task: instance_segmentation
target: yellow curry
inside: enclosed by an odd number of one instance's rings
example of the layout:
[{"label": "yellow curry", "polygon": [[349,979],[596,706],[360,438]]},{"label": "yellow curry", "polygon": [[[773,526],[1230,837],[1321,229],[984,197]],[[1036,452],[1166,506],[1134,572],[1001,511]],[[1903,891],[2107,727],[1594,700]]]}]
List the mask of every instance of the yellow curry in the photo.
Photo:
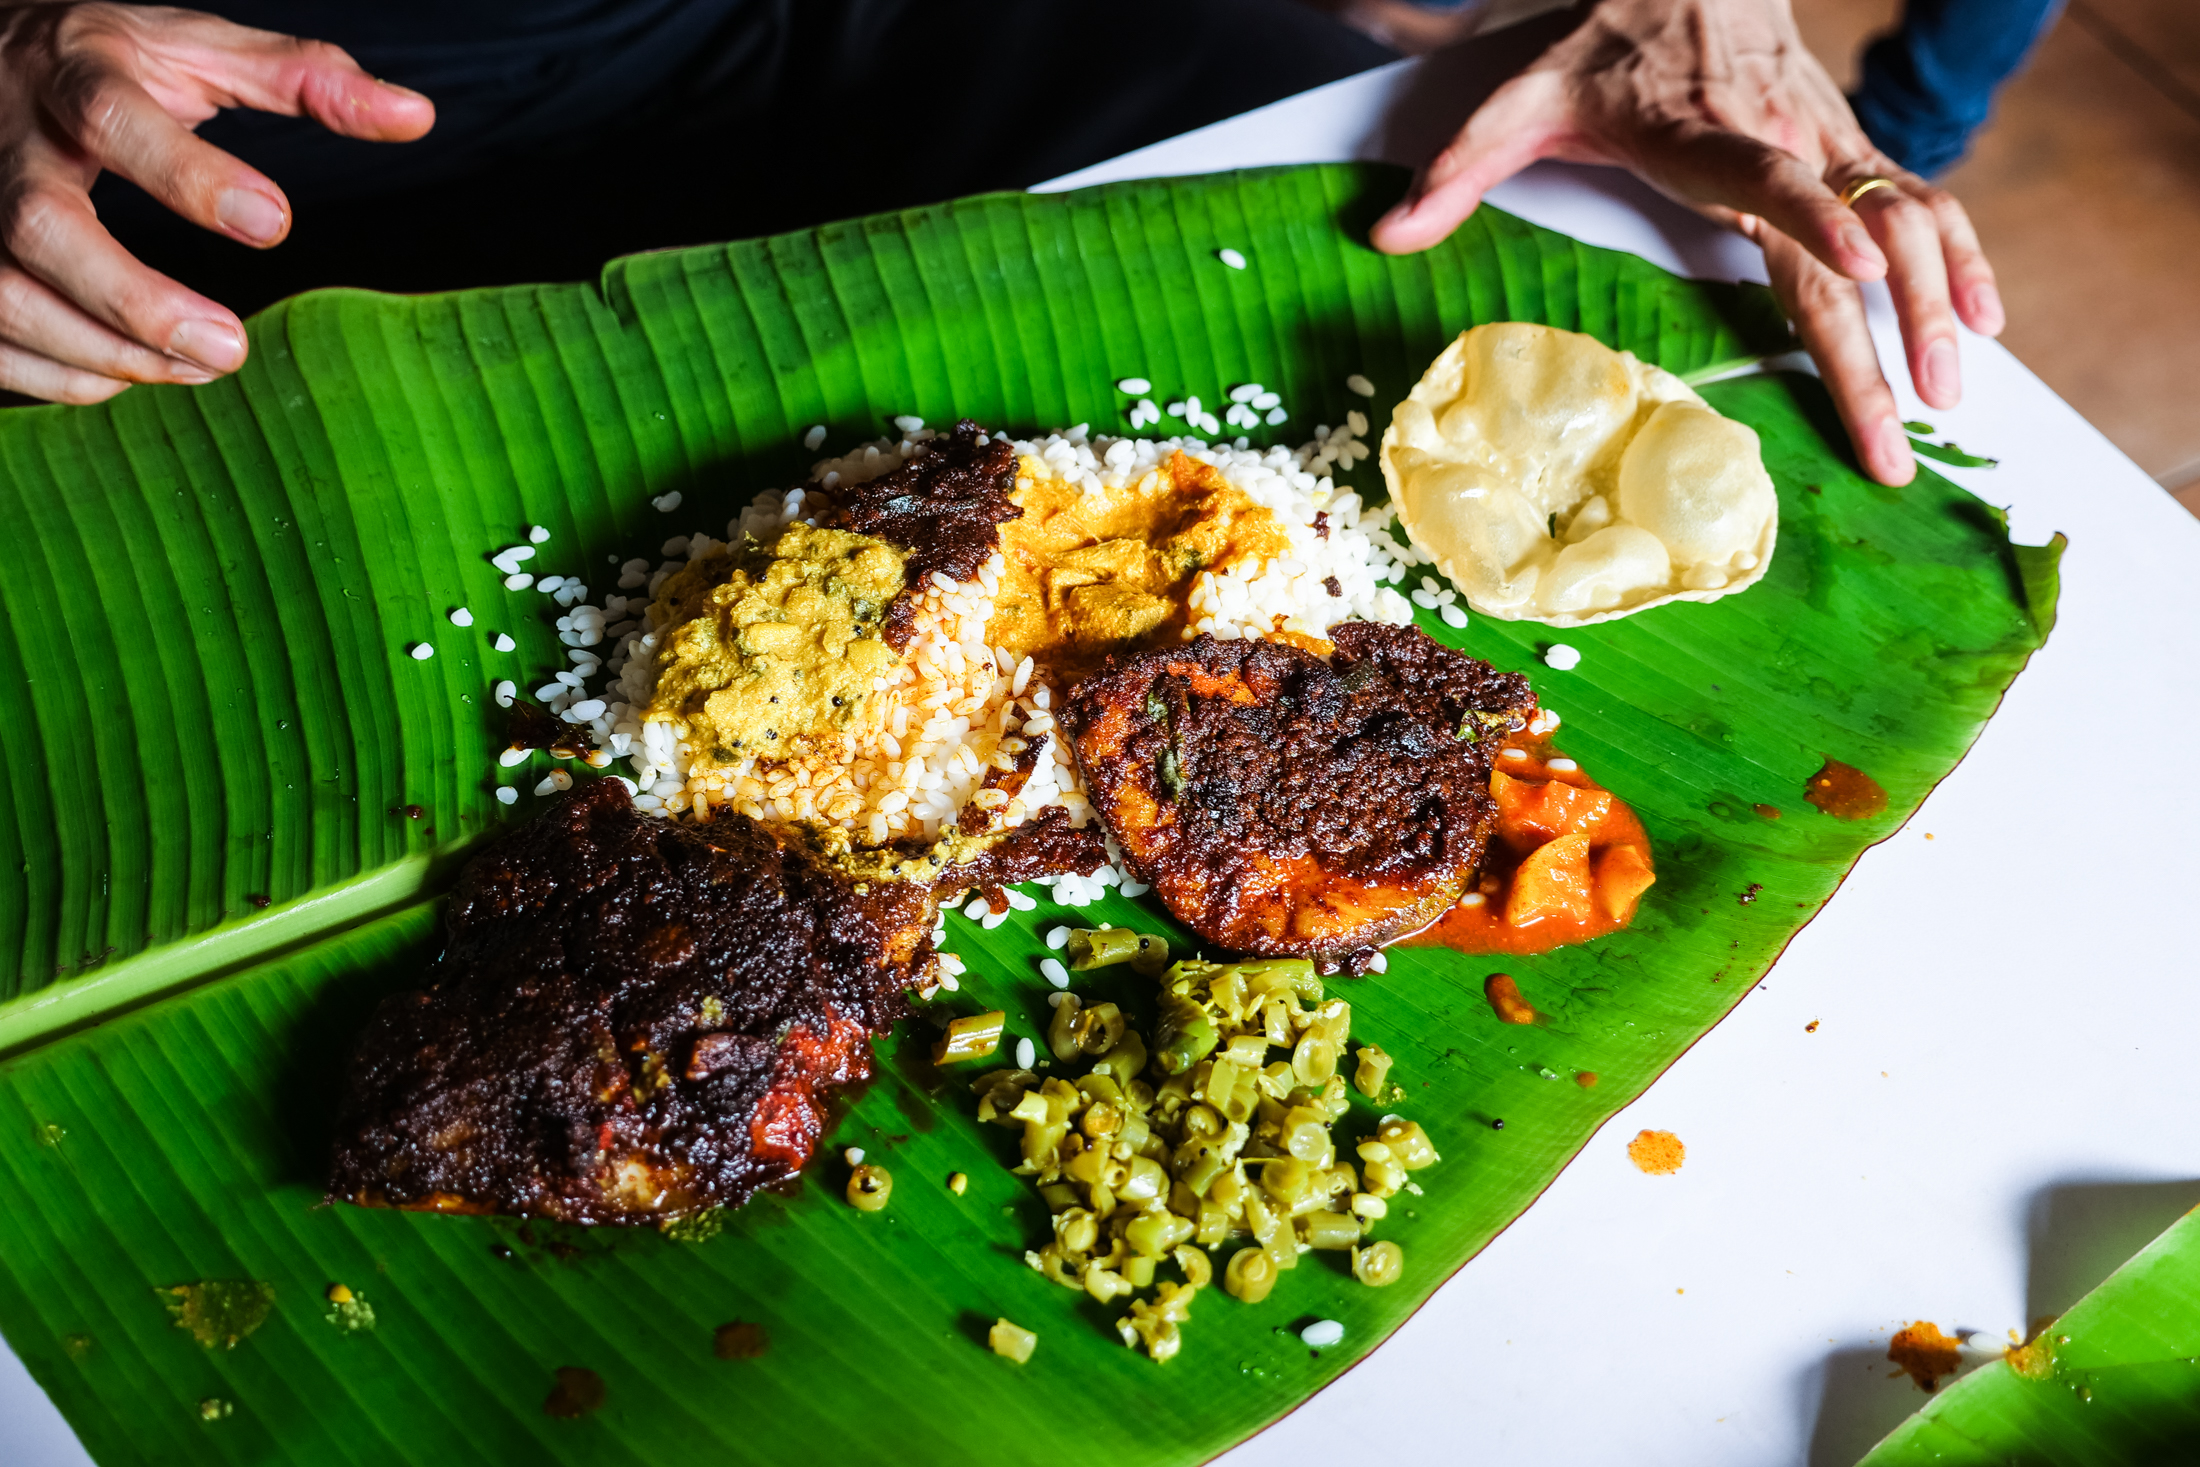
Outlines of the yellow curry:
[{"label": "yellow curry", "polygon": [[1078,483],[1052,476],[1045,466],[1027,459],[1015,499],[1025,514],[1000,528],[1006,568],[988,632],[996,645],[1067,670],[1082,670],[1114,651],[1176,639],[1187,622],[1190,581],[1201,570],[1287,554],[1290,542],[1274,515],[1208,465],[1177,452],[1163,465],[1123,488],[1088,494]]},{"label": "yellow curry", "polygon": [[656,604],[659,626],[669,627],[655,697],[646,717],[687,723],[697,764],[728,764],[743,758],[840,757],[851,749],[856,735],[881,723],[885,698],[878,681],[898,672],[904,658],[879,635],[888,606],[903,586],[904,555],[873,537],[795,523],[767,551],[721,552],[694,563],[665,581]]},{"label": "yellow curry", "polygon": [[[722,551],[693,563],[664,582],[656,601],[656,625],[666,629],[656,693],[645,718],[674,722],[693,746],[692,768],[731,765],[747,758],[841,760],[852,755],[866,733],[884,727],[905,657],[881,637],[887,609],[904,587],[905,555],[882,539],[794,523],[771,546]],[[988,632],[992,643],[1019,658],[1030,654],[1051,673],[1073,677],[1115,651],[1178,638],[1189,621],[1189,584],[1199,571],[1281,556],[1290,544],[1275,516],[1209,466],[1179,453],[1131,485],[1090,493],[1035,460],[1025,459],[1014,499],[1025,513],[1000,527],[1004,571]]]}]

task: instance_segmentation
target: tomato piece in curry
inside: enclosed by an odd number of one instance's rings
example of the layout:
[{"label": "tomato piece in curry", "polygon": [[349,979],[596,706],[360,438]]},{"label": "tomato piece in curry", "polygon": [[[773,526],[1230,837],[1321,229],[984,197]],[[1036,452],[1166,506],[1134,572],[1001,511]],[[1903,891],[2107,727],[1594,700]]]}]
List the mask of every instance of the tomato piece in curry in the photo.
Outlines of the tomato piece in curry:
[{"label": "tomato piece in curry", "polygon": [[1557,754],[1547,738],[1522,733],[1505,741],[1489,786],[1499,814],[1477,887],[1435,924],[1405,941],[1412,946],[1443,946],[1470,953],[1531,955],[1604,936],[1627,926],[1656,875],[1647,832],[1631,809],[1571,761]]}]

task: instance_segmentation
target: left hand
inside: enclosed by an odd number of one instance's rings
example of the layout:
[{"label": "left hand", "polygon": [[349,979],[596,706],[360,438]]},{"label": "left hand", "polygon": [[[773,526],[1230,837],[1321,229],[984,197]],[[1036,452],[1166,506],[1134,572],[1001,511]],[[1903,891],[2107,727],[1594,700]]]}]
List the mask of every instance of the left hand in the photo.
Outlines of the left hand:
[{"label": "left hand", "polygon": [[[1994,278],[1965,212],[1953,196],[1902,169],[1870,143],[1827,73],[1803,46],[1785,0],[1601,0],[1578,28],[1491,96],[1371,232],[1374,246],[1391,254],[1418,251],[1438,243],[1472,213],[1488,189],[1538,158],[1626,166],[1664,193],[1745,234],[1763,248],[1773,289],[1820,369],[1866,471],[1885,485],[1907,484],[1916,467],[1892,392],[1882,376],[1855,281],[1888,280],[1918,395],[1934,408],[1954,407],[1961,392],[1956,319],[1984,335],[1999,334],[2005,319]],[[1842,205],[1839,190],[1873,174],[1895,182]]]}]

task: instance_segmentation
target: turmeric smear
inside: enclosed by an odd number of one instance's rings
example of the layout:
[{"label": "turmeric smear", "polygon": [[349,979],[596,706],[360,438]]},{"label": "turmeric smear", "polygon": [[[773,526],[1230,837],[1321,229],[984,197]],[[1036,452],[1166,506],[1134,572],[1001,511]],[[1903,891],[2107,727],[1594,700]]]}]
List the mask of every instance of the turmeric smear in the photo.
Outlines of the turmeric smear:
[{"label": "turmeric smear", "polygon": [[2009,1350],[2003,1358],[2006,1364],[2019,1375],[2029,1380],[2047,1380],[2054,1374],[2057,1364],[2057,1337],[2050,1333],[2054,1322],[2052,1316],[2039,1326],[2032,1339]]},{"label": "turmeric smear", "polygon": [[1684,1144],[1672,1132],[1647,1130],[1640,1132],[1628,1146],[1628,1154],[1635,1165],[1646,1174],[1661,1175],[1677,1172],[1682,1166],[1685,1156]]},{"label": "turmeric smear", "polygon": [[1920,1389],[1932,1393],[1941,1377],[1954,1373],[1960,1366],[1959,1341],[1942,1333],[1934,1322],[1920,1321],[1907,1326],[1892,1338],[1887,1358],[1910,1376]]},{"label": "turmeric smear", "polygon": [[1510,975],[1499,973],[1490,975],[1485,984],[1485,996],[1501,1022],[1509,1024],[1526,1025],[1534,1023],[1538,1017],[1537,1011],[1521,996],[1516,982]]}]

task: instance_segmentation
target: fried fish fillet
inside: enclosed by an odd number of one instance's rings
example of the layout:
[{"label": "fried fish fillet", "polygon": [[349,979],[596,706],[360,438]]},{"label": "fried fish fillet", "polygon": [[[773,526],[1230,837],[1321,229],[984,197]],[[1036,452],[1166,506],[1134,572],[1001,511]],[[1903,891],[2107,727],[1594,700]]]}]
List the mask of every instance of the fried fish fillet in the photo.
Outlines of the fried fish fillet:
[{"label": "fried fish fillet", "polygon": [[1219,641],[1210,636],[1122,661],[1076,688],[1063,712],[1088,788],[1133,872],[1192,930],[1224,948],[1253,955],[1358,955],[1425,925],[1457,902],[1483,857],[1496,812],[1487,790],[1496,736],[1523,723],[1535,704],[1527,681],[1444,647],[1415,629],[1351,622],[1335,629],[1329,658],[1277,641]]},{"label": "fried fish fillet", "polygon": [[536,1216],[583,1223],[654,1221],[740,1201],[805,1164],[820,1134],[831,1089],[869,1075],[869,1038],[907,1011],[906,988],[929,982],[939,901],[971,887],[1015,883],[1052,870],[1095,871],[1103,858],[1097,832],[1070,829],[1058,810],[992,838],[957,838],[929,851],[877,851],[853,862],[730,812],[700,829],[640,815],[617,780],[591,782],[471,861],[449,904],[446,948],[429,971],[430,987],[387,999],[371,1019],[353,1062],[339,1116],[329,1197],[368,1205]]}]

